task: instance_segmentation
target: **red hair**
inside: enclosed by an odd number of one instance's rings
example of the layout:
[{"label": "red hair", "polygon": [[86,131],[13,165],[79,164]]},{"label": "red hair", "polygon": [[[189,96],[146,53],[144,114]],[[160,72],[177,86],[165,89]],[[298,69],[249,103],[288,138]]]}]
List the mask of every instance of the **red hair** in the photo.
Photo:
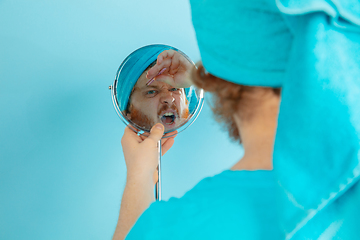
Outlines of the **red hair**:
[{"label": "red hair", "polygon": [[[217,77],[209,73],[205,73],[205,69],[200,62],[197,69],[194,69],[192,74],[194,83],[197,87],[204,89],[204,90],[213,94],[212,102],[210,105],[216,120],[224,126],[227,130],[231,139],[241,142],[241,137],[234,118],[234,113],[240,109],[242,118],[248,118],[251,114],[251,106],[253,106],[254,102],[244,96],[252,93],[256,87],[250,86],[246,86],[233,83],[227,81]],[[280,88],[272,88],[272,89],[276,95],[280,95]]]}]

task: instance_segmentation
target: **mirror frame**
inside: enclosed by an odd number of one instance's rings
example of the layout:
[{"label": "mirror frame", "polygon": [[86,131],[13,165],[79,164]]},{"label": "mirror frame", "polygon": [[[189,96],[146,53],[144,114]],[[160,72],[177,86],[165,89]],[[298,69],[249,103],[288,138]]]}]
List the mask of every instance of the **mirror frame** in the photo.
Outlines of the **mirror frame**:
[{"label": "mirror frame", "polygon": [[[117,92],[116,90],[118,81],[118,77],[121,73],[122,67],[126,64],[127,60],[133,53],[139,49],[146,47],[157,46],[163,46],[170,47],[175,50],[181,54],[196,68],[196,66],[192,60],[184,53],[178,49],[174,47],[168,45],[160,44],[153,44],[149,45],[146,45],[139,48],[132,52],[123,60],[118,69],[113,84],[108,88],[111,90],[112,100],[115,109],[117,114],[123,122],[135,132],[139,135],[143,135],[148,136],[150,132],[150,130],[144,128],[136,124],[128,119],[127,118],[120,109],[119,104],[117,100]],[[197,88],[195,86],[195,91],[197,92],[198,100],[195,109],[189,119],[184,123],[175,129],[164,133],[164,134],[171,133],[177,131],[177,133],[171,134],[163,138],[171,137],[183,131],[191,125],[197,118],[202,109],[204,102],[204,93],[203,89]]]}]

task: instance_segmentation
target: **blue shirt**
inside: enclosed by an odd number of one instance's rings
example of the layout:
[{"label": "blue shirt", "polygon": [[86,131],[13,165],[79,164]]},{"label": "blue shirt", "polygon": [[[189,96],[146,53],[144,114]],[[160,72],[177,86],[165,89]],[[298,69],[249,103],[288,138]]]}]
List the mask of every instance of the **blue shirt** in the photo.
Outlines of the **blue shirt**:
[{"label": "blue shirt", "polygon": [[274,179],[272,171],[259,170],[257,171],[233,171],[227,170],[213,177],[206,178],[201,181],[181,198],[172,198],[167,201],[154,202],[140,217],[128,235],[126,239],[235,239],[270,239],[280,239],[284,238],[280,232],[277,217],[277,209],[275,195],[276,183]]}]

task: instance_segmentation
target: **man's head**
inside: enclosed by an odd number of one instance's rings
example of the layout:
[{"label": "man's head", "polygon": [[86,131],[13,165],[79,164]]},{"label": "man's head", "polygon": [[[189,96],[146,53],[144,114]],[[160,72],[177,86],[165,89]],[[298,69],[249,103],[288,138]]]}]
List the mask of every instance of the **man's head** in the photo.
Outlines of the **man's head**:
[{"label": "man's head", "polygon": [[116,99],[119,106],[120,111],[123,112],[127,110],[127,108],[132,90],[142,73],[148,68],[150,64],[157,60],[158,55],[162,52],[166,50],[172,49],[172,47],[164,45],[149,45],[138,49],[129,55],[123,62],[120,66],[116,75],[117,84],[116,87]]},{"label": "man's head", "polygon": [[152,63],[141,75],[132,90],[127,110],[127,118],[139,126],[144,128],[149,129],[156,123],[162,123],[165,128],[165,132],[176,128],[186,121],[189,114],[188,102],[183,88],[175,88],[170,85],[163,82],[157,81],[152,82],[150,85],[147,85],[148,80],[146,76],[148,69],[152,67]]},{"label": "man's head", "polygon": [[[235,118],[239,117],[242,123],[246,124],[262,118],[265,116],[264,109],[269,108],[270,99],[275,99],[275,107],[274,112],[277,118],[277,114],[280,98],[280,88],[271,88],[248,86],[233,83],[217,77],[209,73],[205,73],[205,69],[201,63],[197,69],[193,71],[193,81],[196,86],[205,90],[205,91],[213,93],[213,104],[212,109],[217,121],[223,124],[228,131],[229,135],[233,140],[241,142],[241,133]],[[236,113],[239,113],[236,117]]]}]

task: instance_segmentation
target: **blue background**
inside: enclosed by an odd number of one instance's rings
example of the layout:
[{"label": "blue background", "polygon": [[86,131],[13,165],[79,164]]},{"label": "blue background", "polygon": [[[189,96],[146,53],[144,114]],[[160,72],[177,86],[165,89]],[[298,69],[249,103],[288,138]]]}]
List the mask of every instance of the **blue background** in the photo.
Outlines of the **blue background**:
[{"label": "blue background", "polygon": [[[126,0],[80,1],[59,0],[51,1],[0,0],[0,213],[0,239],[111,239],[118,217],[122,192],[124,188],[126,172],[120,141],[125,126],[118,117],[113,107],[108,86],[112,84],[117,69],[123,59],[135,49],[148,44],[161,43],[171,45],[183,51],[195,61],[201,60],[191,22],[189,3],[183,0],[130,1]],[[163,198],[180,197],[202,178],[216,174],[229,167],[240,159],[243,151],[238,144],[230,142],[227,135],[213,119],[209,106],[205,101],[204,109],[195,123],[177,137],[174,146],[163,158]]]}]

